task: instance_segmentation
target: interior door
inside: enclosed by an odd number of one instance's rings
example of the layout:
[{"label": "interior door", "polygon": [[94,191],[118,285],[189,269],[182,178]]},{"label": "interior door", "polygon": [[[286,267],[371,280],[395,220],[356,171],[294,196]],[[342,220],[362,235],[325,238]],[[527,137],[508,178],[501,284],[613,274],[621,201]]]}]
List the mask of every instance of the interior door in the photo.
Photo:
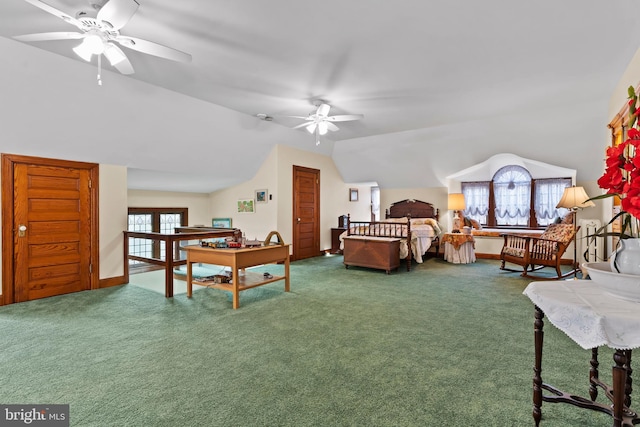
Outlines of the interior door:
[{"label": "interior door", "polygon": [[[92,183],[97,173],[97,164],[85,164],[81,167],[66,166],[75,162],[52,161],[48,165],[42,158],[31,162],[9,161],[3,155],[3,189],[8,187],[7,179],[12,181],[13,207],[9,218],[3,217],[3,291],[4,303],[19,302],[91,289],[98,276],[92,270],[92,261],[96,256],[95,250],[97,233],[95,226],[95,194]],[[9,202],[3,193],[3,213],[7,211]],[[5,285],[7,278],[11,280],[12,288],[8,290]],[[13,175],[7,176],[6,167],[13,169]],[[11,264],[5,259],[12,256]],[[34,158],[22,158],[18,160],[28,160]],[[4,266],[10,266],[6,272]]]},{"label": "interior door", "polygon": [[320,255],[320,234],[319,230],[320,180],[320,170],[308,168],[293,165],[293,248],[292,259],[295,260],[303,259]]}]

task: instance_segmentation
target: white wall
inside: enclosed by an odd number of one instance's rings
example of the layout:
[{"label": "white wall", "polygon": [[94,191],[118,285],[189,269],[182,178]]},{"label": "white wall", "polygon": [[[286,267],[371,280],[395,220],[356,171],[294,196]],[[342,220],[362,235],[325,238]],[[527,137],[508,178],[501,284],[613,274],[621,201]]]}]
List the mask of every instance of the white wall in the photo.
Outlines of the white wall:
[{"label": "white wall", "polygon": [[[349,213],[355,218],[366,220],[370,219],[370,187],[366,185],[345,184],[330,157],[305,151],[278,144],[270,153],[254,177],[247,182],[212,193],[210,201],[211,212],[214,217],[231,217],[233,226],[241,229],[249,239],[264,239],[270,231],[278,231],[287,243],[292,242],[293,234],[292,224],[293,196],[293,165],[311,168],[320,170],[320,249],[329,249],[331,245],[330,228],[338,226],[338,216]],[[237,212],[237,200],[244,198],[254,198],[255,190],[267,189],[272,197],[266,204],[256,204],[256,213],[250,214]],[[359,188],[359,201],[349,202],[349,188]]]},{"label": "white wall", "polygon": [[440,218],[439,222],[446,231],[452,215],[447,210],[447,196],[448,192],[446,187],[421,188],[417,188],[410,188],[380,189],[380,196],[381,218],[384,218],[385,210],[389,208],[392,203],[408,199],[415,199],[430,203],[439,211]]},{"label": "white wall", "polygon": [[124,237],[123,233],[127,228],[127,167],[101,164],[99,168],[99,254],[100,266],[99,279],[123,276],[124,272]]},{"label": "white wall", "polygon": [[211,226],[211,217],[209,205],[209,194],[205,193],[166,192],[160,191],[136,190],[130,189],[128,192],[128,207],[159,208],[188,208],[188,225],[200,225]]},{"label": "white wall", "polygon": [[640,80],[640,49],[638,49],[625,70],[612,93],[608,108],[608,117],[612,119],[617,114],[627,101],[627,90],[629,86],[638,87]]},{"label": "white wall", "polygon": [[[226,218],[231,218],[233,227],[240,228],[247,238],[261,240],[265,239],[270,231],[276,230],[277,222],[279,193],[277,187],[277,145],[269,153],[255,175],[248,181],[210,194],[208,204],[211,217]],[[255,203],[255,213],[237,213],[237,202],[241,199],[255,199],[255,191],[267,189],[270,199],[265,203]]]}]

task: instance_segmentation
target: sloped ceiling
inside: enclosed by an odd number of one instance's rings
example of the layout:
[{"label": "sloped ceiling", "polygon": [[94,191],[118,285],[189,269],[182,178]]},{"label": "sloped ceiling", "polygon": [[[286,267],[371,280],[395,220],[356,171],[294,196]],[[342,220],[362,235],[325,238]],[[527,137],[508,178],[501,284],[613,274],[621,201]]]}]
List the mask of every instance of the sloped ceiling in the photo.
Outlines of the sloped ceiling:
[{"label": "sloped ceiling", "polygon": [[[433,187],[445,185],[445,177],[503,151],[577,170],[579,180],[595,180],[602,171],[609,98],[640,43],[632,12],[636,2],[625,0],[604,2],[491,0],[485,1],[382,0],[268,1],[140,0],[140,7],[121,33],[161,43],[192,54],[192,63],[177,63],[125,49],[136,74],[122,77],[104,61],[103,86],[96,85],[97,62],[87,64],[70,50],[78,41],[23,43],[10,39],[15,35],[52,31],[74,31],[74,27],[22,0],[0,1],[0,26],[2,111],[6,151],[129,166],[130,187],[182,191],[212,191],[250,179],[275,143],[332,156],[345,182],[378,182],[382,188]],[[365,114],[362,121],[342,123],[316,147],[312,136],[302,130],[290,130],[300,121],[282,116],[310,114],[313,99],[324,99],[333,106],[331,114]],[[88,7],[87,0],[45,0],[50,5],[69,14]],[[257,112],[275,116],[269,123],[256,118]]]}]

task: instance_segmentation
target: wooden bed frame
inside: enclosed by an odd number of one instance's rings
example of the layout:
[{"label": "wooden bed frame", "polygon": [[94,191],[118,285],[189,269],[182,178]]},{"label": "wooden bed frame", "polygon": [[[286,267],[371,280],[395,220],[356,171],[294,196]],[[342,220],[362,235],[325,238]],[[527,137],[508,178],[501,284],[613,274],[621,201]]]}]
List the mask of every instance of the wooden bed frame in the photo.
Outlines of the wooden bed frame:
[{"label": "wooden bed frame", "polygon": [[[406,199],[392,204],[385,214],[386,219],[408,217],[407,223],[391,223],[371,221],[350,221],[350,216],[347,216],[347,236],[343,239],[344,245],[344,263],[347,268],[351,265],[385,270],[388,275],[391,270],[397,269],[400,263],[399,254],[400,240],[406,238],[407,242],[411,242],[411,218],[432,218],[437,221],[440,213],[430,203],[411,199]],[[375,230],[378,224],[384,224],[386,232],[384,237],[377,236],[370,230]],[[408,252],[406,260],[408,272],[411,268],[412,252],[410,243],[408,243]],[[436,257],[439,252],[439,239],[437,235],[432,242],[436,247]],[[406,236],[402,235],[406,229]]]},{"label": "wooden bed frame", "polygon": [[412,199],[405,199],[391,204],[390,208],[386,210],[385,218],[400,218],[404,217],[419,218],[432,218],[438,221],[439,219],[439,210],[433,207],[434,206],[430,203]]}]

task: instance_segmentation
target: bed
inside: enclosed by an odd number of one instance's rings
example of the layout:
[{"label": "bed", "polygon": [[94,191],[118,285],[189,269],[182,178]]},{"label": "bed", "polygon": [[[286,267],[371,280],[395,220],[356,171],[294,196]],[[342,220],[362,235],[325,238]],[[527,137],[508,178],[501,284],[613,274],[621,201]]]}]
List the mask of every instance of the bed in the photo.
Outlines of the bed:
[{"label": "bed", "polygon": [[439,237],[441,229],[438,223],[439,214],[432,204],[418,200],[408,199],[392,204],[386,211],[385,220],[379,221],[352,221],[347,216],[347,230],[340,235],[341,247],[343,254],[345,267],[354,266],[382,269],[388,273],[392,270],[397,269],[401,259],[406,259],[407,271],[410,271],[412,259],[422,264],[424,255],[432,246],[436,246],[436,256],[439,251]]}]

